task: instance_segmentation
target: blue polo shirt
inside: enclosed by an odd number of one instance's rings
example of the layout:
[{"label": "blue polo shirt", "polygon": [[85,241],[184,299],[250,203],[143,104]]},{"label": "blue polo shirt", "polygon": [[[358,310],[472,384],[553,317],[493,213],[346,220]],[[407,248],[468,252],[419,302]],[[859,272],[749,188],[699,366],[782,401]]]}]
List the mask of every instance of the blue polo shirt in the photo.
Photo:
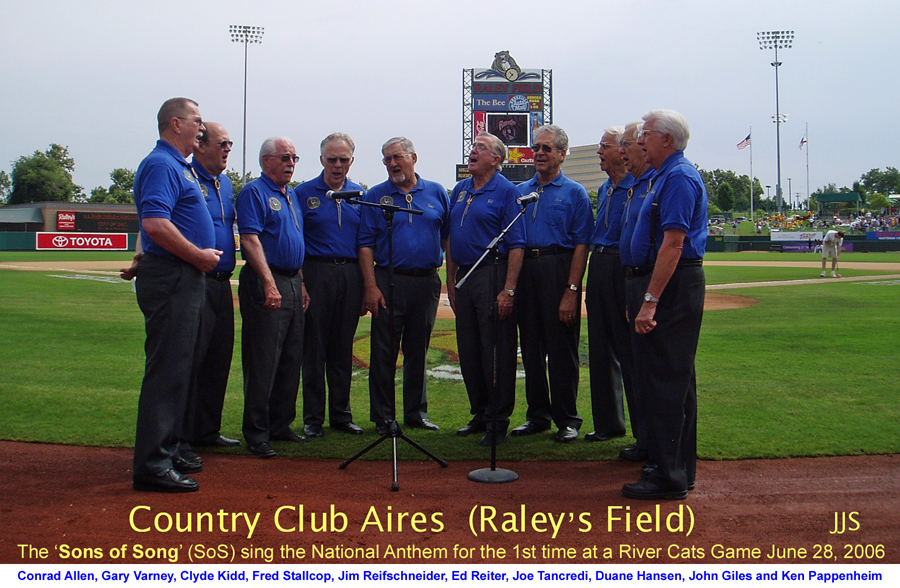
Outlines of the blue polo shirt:
[{"label": "blue polo shirt", "polygon": [[597,215],[591,242],[595,246],[618,248],[622,227],[622,221],[629,190],[633,183],[633,177],[628,173],[618,184],[613,185],[609,178],[598,190],[598,206]]},{"label": "blue polo shirt", "polygon": [[[528,205],[524,216],[526,228],[526,247],[531,248],[560,247],[572,249],[577,245],[589,245],[593,228],[593,218],[590,200],[584,187],[566,177],[561,171],[555,178],[545,185],[538,201]],[[529,180],[518,185],[517,189],[522,196],[538,191],[541,185],[536,174]]]},{"label": "blue polo shirt", "polygon": [[199,182],[199,186],[204,198],[213,222],[215,235],[215,247],[223,252],[218,265],[214,268],[213,272],[232,272],[235,267],[235,248],[234,229],[235,213],[233,188],[230,180],[224,173],[214,177],[197,161],[192,161],[191,165],[196,172]]},{"label": "blue polo shirt", "polygon": [[[472,265],[480,258],[486,248],[496,236],[514,220],[519,210],[516,200],[520,195],[515,186],[498,171],[479,191],[473,191],[473,178],[462,179],[455,187],[451,195],[450,226],[450,247],[452,260],[458,265]],[[506,257],[510,249],[523,248],[525,244],[525,224],[523,218],[519,218],[507,233],[499,245],[499,257]]]},{"label": "blue polo shirt", "polygon": [[[213,223],[192,168],[181,154],[169,142],[158,140],[156,146],[140,164],[135,175],[133,187],[135,202],[140,222],[146,218],[161,218],[169,220],[189,242],[202,249],[215,247]],[[141,226],[140,233],[143,250],[156,256],[175,257],[151,239]]]},{"label": "blue polo shirt", "polygon": [[[651,184],[648,195],[640,211],[632,238],[631,247],[633,259],[642,260],[637,266],[655,262],[657,252],[662,243],[664,231],[675,228],[686,232],[681,259],[700,259],[705,254],[708,211],[707,195],[705,186],[699,173],[690,161],[685,158],[682,151],[677,151],[669,156],[655,173],[651,175]],[[653,202],[658,202],[658,214],[655,250],[650,252],[650,231]]]},{"label": "blue polo shirt", "polygon": [[301,268],[304,260],[303,217],[298,208],[296,196],[291,186],[285,186],[286,193],[282,193],[279,187],[265,174],[244,186],[238,197],[237,206],[238,227],[240,234],[254,234],[258,235],[268,263],[284,270],[293,270]]},{"label": "blue polo shirt", "polygon": [[[421,217],[397,212],[393,220],[393,259],[395,269],[406,271],[441,267],[443,260],[441,241],[449,237],[449,198],[446,190],[438,183],[424,180],[416,173],[417,184],[408,194],[402,192],[389,180],[370,189],[366,195],[366,201],[391,204],[405,208],[409,207],[425,212]],[[389,266],[389,247],[386,221],[380,209],[365,205],[362,210],[358,241],[360,248],[366,247],[373,248],[375,262],[381,266]]]},{"label": "blue polo shirt", "polygon": [[631,242],[639,214],[647,195],[650,178],[654,172],[653,168],[647,167],[640,177],[636,181],[630,172],[626,178],[630,184],[622,219],[622,231],[619,244],[620,261],[625,266],[637,266],[645,264],[645,260],[636,259],[632,253]]},{"label": "blue polo shirt", "polygon": [[[340,203],[328,200],[326,194],[331,188],[324,182],[324,170],[318,177],[303,183],[295,188],[303,220],[304,235],[307,255],[320,257],[357,259],[358,247],[357,240],[360,221],[360,205],[352,205],[342,199]],[[359,190],[365,192],[363,187],[346,178],[342,191]]]}]

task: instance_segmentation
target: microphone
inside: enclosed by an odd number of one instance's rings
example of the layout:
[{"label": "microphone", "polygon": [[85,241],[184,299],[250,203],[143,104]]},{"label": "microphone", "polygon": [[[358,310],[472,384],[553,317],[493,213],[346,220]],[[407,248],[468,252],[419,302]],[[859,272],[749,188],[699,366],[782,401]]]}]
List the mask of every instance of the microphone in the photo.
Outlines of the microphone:
[{"label": "microphone", "polygon": [[529,194],[524,195],[516,199],[516,203],[522,206],[526,206],[533,202],[537,202],[540,196],[538,192],[533,192]]},{"label": "microphone", "polygon": [[326,197],[328,200],[335,201],[342,199],[349,199],[362,197],[363,192],[359,190],[342,191],[338,191],[328,190],[326,193]]}]

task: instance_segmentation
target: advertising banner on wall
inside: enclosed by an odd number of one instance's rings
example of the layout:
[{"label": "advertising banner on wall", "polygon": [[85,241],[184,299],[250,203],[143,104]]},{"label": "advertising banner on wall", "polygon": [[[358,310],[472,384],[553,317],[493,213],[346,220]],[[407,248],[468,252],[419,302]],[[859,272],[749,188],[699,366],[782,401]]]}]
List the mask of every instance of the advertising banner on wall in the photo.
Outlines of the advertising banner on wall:
[{"label": "advertising banner on wall", "polygon": [[36,250],[128,250],[128,235],[124,233],[60,233],[38,232],[36,236]]},{"label": "advertising banner on wall", "polygon": [[86,232],[106,232],[113,233],[118,232],[137,233],[139,229],[138,217],[136,213],[124,214],[120,213],[98,212],[57,211],[57,230],[61,232],[71,231]]}]

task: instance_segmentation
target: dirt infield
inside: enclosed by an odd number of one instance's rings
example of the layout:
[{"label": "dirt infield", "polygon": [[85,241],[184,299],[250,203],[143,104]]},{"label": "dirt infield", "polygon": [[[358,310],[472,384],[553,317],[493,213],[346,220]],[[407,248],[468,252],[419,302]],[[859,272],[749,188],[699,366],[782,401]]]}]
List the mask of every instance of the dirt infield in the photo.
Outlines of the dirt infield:
[{"label": "dirt infield", "polygon": [[[698,465],[697,487],[685,502],[637,502],[621,497],[621,484],[636,479],[639,465],[625,462],[528,462],[499,464],[520,474],[516,483],[492,485],[470,482],[467,473],[488,463],[452,462],[446,470],[431,462],[400,462],[400,492],[390,492],[391,466],[386,462],[357,462],[340,471],[335,461],[289,458],[262,460],[249,456],[205,455],[205,471],[195,476],[202,486],[199,492],[185,495],[163,495],[133,492],[130,487],[131,450],[0,442],[0,493],[4,497],[0,511],[0,563],[39,562],[22,557],[20,544],[49,549],[44,563],[166,563],[175,553],[179,563],[197,562],[194,545],[234,547],[234,563],[263,563],[265,551],[241,558],[242,548],[271,549],[274,563],[611,563],[899,563],[900,455],[885,456],[703,462]],[[155,517],[161,526],[178,515],[182,524],[202,512],[215,513],[215,531],[166,532],[153,529]],[[312,545],[331,548],[334,556],[349,548],[378,548],[378,557],[314,557]],[[498,532],[470,525],[470,513],[489,515],[492,507]],[[62,547],[92,549],[96,559],[61,558]],[[346,516],[346,529],[339,515],[333,530],[318,533],[312,530],[330,519],[330,508]],[[232,525],[231,513],[260,514],[251,536],[241,517]],[[298,561],[280,555],[281,545],[306,549],[306,560]],[[433,558],[414,552],[411,557],[394,557],[408,546],[437,549]],[[684,530],[667,531],[667,516],[683,512]],[[132,547],[125,560],[110,557],[111,550],[124,544]],[[138,558],[136,549],[166,548],[165,552]],[[549,513],[560,527],[555,537],[551,525],[535,513]],[[482,554],[482,546],[506,550],[502,559],[496,551]],[[422,513],[414,526],[410,515],[401,520],[400,513]],[[834,534],[836,519],[848,532]],[[455,546],[474,550],[465,558]],[[232,563],[230,558],[199,563]],[[638,525],[639,514],[651,522]],[[302,532],[296,528],[301,517],[305,525]]]}]

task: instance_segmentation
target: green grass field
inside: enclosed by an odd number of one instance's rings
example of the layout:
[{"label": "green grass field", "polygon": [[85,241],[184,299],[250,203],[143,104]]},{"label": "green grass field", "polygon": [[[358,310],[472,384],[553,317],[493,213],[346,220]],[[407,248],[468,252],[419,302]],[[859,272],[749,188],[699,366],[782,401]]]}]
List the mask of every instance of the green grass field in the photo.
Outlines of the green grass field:
[{"label": "green grass field", "polygon": [[[886,272],[876,262],[900,260],[893,254],[847,254],[841,261],[873,261],[871,270],[842,270],[843,275],[873,275],[873,280],[857,282],[826,280],[811,284],[750,288],[727,292],[755,298],[760,303],[747,309],[706,312],[697,360],[699,409],[699,455],[705,459],[722,459],[890,453],[900,452],[900,402],[896,394],[899,371],[896,356],[897,335],[900,330],[899,281],[880,282],[878,276]],[[116,280],[98,281],[96,275],[0,270],[0,439],[120,447],[132,446],[138,393],[143,371],[143,321],[129,284]],[[452,433],[468,420],[468,405],[462,381],[429,378],[429,414],[443,429],[435,434],[409,429],[407,434],[447,460],[487,458],[488,450],[477,446],[477,438],[459,439]],[[281,454],[333,458],[347,457],[375,438],[369,416],[366,371],[360,371],[354,378],[351,398],[356,421],[368,431],[366,436],[349,436],[326,429],[326,437],[301,446],[276,443]],[[500,460],[547,459],[612,460],[628,438],[601,444],[554,444],[549,434],[508,440],[499,450]],[[812,277],[808,268],[710,267],[706,269],[709,284],[766,280],[792,280]],[[240,347],[237,343],[224,414],[223,434],[239,437],[242,405]],[[450,364],[456,345],[452,320],[438,320],[429,357],[429,369]],[[592,430],[587,366],[582,367],[579,409],[584,419],[583,434]],[[0,253],[0,262],[61,259],[60,253],[5,253]],[[360,321],[356,355],[367,360],[369,319]],[[524,383],[521,379],[513,427],[524,420]],[[81,254],[63,259],[130,259],[130,254]],[[754,254],[752,260],[790,261],[786,254]],[[386,460],[391,452],[387,443],[367,457]],[[419,459],[420,455],[401,444],[401,459]],[[717,254],[706,259],[749,259],[745,254]],[[586,361],[587,335],[582,327],[582,357]],[[237,340],[240,336],[240,318],[237,312]]]}]

